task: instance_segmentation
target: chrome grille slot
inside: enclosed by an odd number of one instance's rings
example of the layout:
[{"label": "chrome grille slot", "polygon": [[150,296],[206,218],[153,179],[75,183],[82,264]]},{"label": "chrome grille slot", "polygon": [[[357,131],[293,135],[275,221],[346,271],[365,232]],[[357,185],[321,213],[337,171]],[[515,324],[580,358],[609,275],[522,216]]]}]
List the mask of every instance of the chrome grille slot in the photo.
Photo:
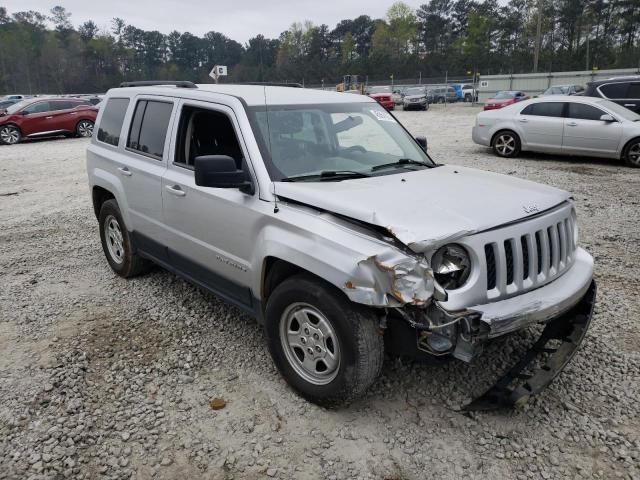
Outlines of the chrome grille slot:
[{"label": "chrome grille slot", "polygon": [[[494,300],[510,297],[522,292],[536,288],[552,281],[570,267],[576,246],[574,240],[575,222],[571,207],[566,207],[537,219],[522,222],[515,236],[508,228],[503,231],[512,234],[502,238],[499,237],[484,245],[484,259],[486,270],[486,283],[487,299]],[[526,232],[526,224],[531,222],[531,231]],[[501,230],[494,230],[494,234],[500,234]]]}]

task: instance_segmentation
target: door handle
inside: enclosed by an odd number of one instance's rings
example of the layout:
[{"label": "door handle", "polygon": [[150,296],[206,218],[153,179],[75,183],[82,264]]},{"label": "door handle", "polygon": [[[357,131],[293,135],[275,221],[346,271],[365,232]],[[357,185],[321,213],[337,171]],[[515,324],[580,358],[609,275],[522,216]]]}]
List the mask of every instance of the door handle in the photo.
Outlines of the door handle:
[{"label": "door handle", "polygon": [[569,122],[565,125],[570,126],[576,126],[579,125],[575,122]]},{"label": "door handle", "polygon": [[54,117],[52,116],[48,116],[44,118],[48,119],[52,119]]},{"label": "door handle", "polygon": [[119,167],[118,169],[121,174],[125,176],[132,176],[132,172],[126,167]]},{"label": "door handle", "polygon": [[180,197],[184,197],[187,193],[181,189],[179,185],[174,185],[172,186],[168,185],[164,188],[171,194]]},{"label": "door handle", "polygon": [[624,104],[625,107],[634,107],[637,105],[635,104]]},{"label": "door handle", "polygon": [[519,119],[519,122],[522,123],[527,123],[528,121],[528,119],[524,118]]},{"label": "door handle", "polygon": [[77,112],[70,112],[70,115],[77,115]]}]

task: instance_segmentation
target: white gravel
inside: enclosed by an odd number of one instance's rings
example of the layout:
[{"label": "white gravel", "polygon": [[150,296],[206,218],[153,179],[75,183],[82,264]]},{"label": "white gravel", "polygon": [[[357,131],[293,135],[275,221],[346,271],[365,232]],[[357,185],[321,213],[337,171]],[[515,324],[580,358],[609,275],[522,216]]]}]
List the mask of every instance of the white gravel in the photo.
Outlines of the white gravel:
[{"label": "white gravel", "polygon": [[[428,112],[396,112],[412,133],[427,135],[433,157],[443,162],[471,166],[547,183],[572,191],[577,204],[583,245],[595,256],[599,291],[595,317],[582,349],[551,387],[520,411],[462,414],[457,407],[485,389],[535,339],[534,332],[524,332],[495,342],[472,366],[454,360],[443,365],[424,365],[387,357],[382,376],[366,397],[346,409],[331,412],[305,402],[292,393],[271,364],[261,328],[228,305],[162,270],[127,282],[111,273],[102,253],[87,186],[84,159],[85,139],[56,139],[0,148],[0,479],[55,478],[243,478],[318,479],[599,478],[640,478],[640,198],[640,172],[608,161],[529,155],[513,160],[499,159],[469,140],[476,109],[467,105],[435,106]],[[213,397],[224,398],[227,407],[214,412],[208,404]]]}]

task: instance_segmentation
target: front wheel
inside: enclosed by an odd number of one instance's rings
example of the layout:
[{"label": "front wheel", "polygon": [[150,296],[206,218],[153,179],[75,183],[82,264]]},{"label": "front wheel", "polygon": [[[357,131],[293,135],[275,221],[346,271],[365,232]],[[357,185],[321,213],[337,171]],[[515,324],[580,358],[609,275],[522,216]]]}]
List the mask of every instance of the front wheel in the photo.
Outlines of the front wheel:
[{"label": "front wheel", "polygon": [[21,139],[21,133],[17,126],[11,125],[5,125],[0,128],[0,142],[9,145],[17,144]]},{"label": "front wheel", "polygon": [[520,153],[521,143],[518,135],[511,131],[500,131],[495,136],[492,145],[494,153],[501,157],[508,158],[512,158],[516,156]]},{"label": "front wheel", "polygon": [[302,274],[290,278],[279,284],[269,297],[266,308],[266,331],[270,352],[275,364],[289,385],[309,401],[325,406],[335,406],[347,403],[362,394],[375,380],[381,371],[384,353],[384,343],[374,315],[348,301],[344,295],[333,287],[309,275]]},{"label": "front wheel", "polygon": [[640,168],[640,139],[636,139],[631,142],[625,149],[623,157],[627,165],[634,168]]},{"label": "front wheel", "polygon": [[94,122],[87,120],[81,120],[76,127],[76,133],[78,137],[88,138],[92,136],[94,127]]}]

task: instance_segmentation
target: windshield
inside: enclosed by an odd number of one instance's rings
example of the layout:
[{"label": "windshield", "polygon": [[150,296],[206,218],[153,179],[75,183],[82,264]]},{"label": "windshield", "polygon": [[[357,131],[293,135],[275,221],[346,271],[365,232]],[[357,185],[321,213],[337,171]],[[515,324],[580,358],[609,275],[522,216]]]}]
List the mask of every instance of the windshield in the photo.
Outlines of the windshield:
[{"label": "windshield", "polygon": [[[277,181],[293,177],[318,175],[324,172],[348,172],[362,176],[383,175],[435,166],[435,164],[409,133],[382,107],[373,102],[306,105],[276,105],[268,107],[268,116],[264,106],[250,108],[248,112],[252,126],[271,179]],[[337,180],[343,177],[333,176]],[[376,169],[382,165],[389,166]]]},{"label": "windshield", "polygon": [[496,94],[494,98],[499,99],[509,99],[514,97],[515,96],[513,92],[503,91],[501,91]]},{"label": "windshield", "polygon": [[417,87],[415,88],[410,88],[405,91],[405,95],[409,96],[414,95],[423,95],[425,94],[425,90],[426,89]]},{"label": "windshield", "polygon": [[550,87],[545,93],[545,94],[550,95],[562,95],[568,93],[569,89],[569,86],[553,86],[555,87]]},{"label": "windshield", "polygon": [[15,113],[26,106],[30,103],[32,102],[28,101],[23,101],[25,100],[18,102],[10,106],[6,109],[7,113],[11,114]]},{"label": "windshield", "polygon": [[640,121],[640,116],[634,112],[614,102],[607,100],[598,100],[597,104],[598,103],[618,116],[623,118],[627,120],[635,122]]},{"label": "windshield", "polygon": [[383,93],[392,93],[391,87],[387,86],[384,86],[380,87],[371,87],[369,91],[370,94]]}]

